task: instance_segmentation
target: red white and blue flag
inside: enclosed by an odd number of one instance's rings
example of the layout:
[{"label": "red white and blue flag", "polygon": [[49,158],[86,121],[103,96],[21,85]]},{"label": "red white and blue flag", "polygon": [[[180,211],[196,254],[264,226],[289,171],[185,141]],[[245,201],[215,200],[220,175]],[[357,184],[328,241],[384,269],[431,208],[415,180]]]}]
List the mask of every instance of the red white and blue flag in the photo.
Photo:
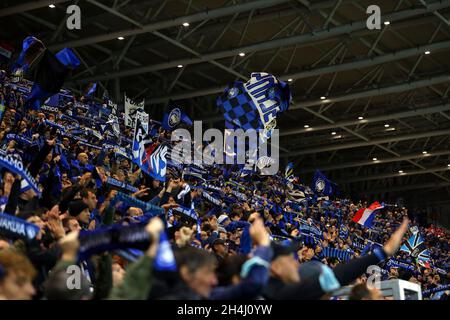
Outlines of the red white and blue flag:
[{"label": "red white and blue flag", "polygon": [[358,210],[353,218],[353,221],[362,225],[369,228],[373,225],[372,224],[373,220],[377,212],[378,212],[385,207],[378,202],[374,202],[367,208],[362,208]]}]

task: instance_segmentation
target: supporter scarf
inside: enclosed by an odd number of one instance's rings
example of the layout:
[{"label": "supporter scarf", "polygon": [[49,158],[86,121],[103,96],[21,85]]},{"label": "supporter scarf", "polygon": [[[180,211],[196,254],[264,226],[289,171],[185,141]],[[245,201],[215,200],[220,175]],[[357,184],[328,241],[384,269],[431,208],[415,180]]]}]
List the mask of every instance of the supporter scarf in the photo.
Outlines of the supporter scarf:
[{"label": "supporter scarf", "polygon": [[386,267],[388,268],[393,267],[397,267],[405,269],[411,271],[415,271],[415,267],[413,265],[397,260],[393,259],[389,259],[386,263]]},{"label": "supporter scarf", "polygon": [[42,196],[36,181],[31,175],[26,168],[24,168],[22,161],[10,155],[5,155],[7,156],[0,155],[0,167],[4,167],[8,170],[12,172],[21,176],[24,180],[23,184],[28,186],[34,190],[38,197]]},{"label": "supporter scarf", "polygon": [[436,287],[436,288],[425,290],[422,292],[423,296],[429,296],[434,293],[442,291],[450,290],[450,284],[445,284],[447,285],[441,285]]},{"label": "supporter scarf", "polygon": [[104,149],[101,147],[88,142],[82,141],[79,142],[81,143],[79,144],[84,145],[88,147],[100,150]]},{"label": "supporter scarf", "polygon": [[148,248],[150,241],[149,235],[145,230],[146,224],[134,224],[127,226],[116,225],[101,228],[91,231],[81,231],[79,235],[80,249],[79,247],[78,257],[79,261],[85,260],[94,254],[98,254],[107,251],[130,248],[144,250]]},{"label": "supporter scarf", "polygon": [[204,184],[203,183],[202,188],[205,188],[209,190],[214,191],[221,193],[222,193],[222,189],[220,187],[208,184]]},{"label": "supporter scarf", "polygon": [[121,192],[118,192],[116,196],[113,198],[112,203],[121,202],[126,203],[127,205],[136,207],[140,208],[144,211],[144,215],[149,213],[154,215],[155,216],[159,215],[164,214],[164,210],[160,207],[142,201],[125,194]]},{"label": "supporter scarf", "polygon": [[75,140],[86,143],[90,143],[87,140],[82,138],[66,132],[62,133],[62,135],[72,139]]},{"label": "supporter scarf", "polygon": [[324,247],[326,248],[323,248],[321,253],[321,257],[327,257],[336,258],[342,261],[348,261],[352,257],[352,253],[348,251],[329,247]]},{"label": "supporter scarf", "polygon": [[39,232],[39,227],[24,220],[16,217],[12,215],[0,213],[0,234],[13,239],[18,239],[33,240]]},{"label": "supporter scarf", "polygon": [[41,110],[44,111],[50,112],[53,113],[57,113],[59,112],[59,108],[54,106],[44,105],[42,107],[41,105]]},{"label": "supporter scarf", "polygon": [[174,210],[181,213],[186,216],[191,218],[197,221],[198,220],[198,216],[194,209],[191,209],[181,206],[177,207],[172,209]]},{"label": "supporter scarf", "polygon": [[311,226],[304,222],[300,224],[299,228],[300,232],[305,233],[313,234],[318,236],[322,236],[322,232],[321,231],[317,226],[313,225],[311,225]]},{"label": "supporter scarf", "polygon": [[7,134],[6,137],[7,140],[15,140],[15,141],[23,144],[28,146],[32,144],[32,142],[31,140],[24,137],[20,135],[14,134]]},{"label": "supporter scarf", "polygon": [[207,192],[203,190],[202,192],[202,196],[207,200],[212,203],[216,205],[221,206],[222,204],[221,200],[212,196],[212,195]]},{"label": "supporter scarf", "polygon": [[49,120],[45,120],[45,124],[50,125],[48,126],[54,127],[58,129],[63,132],[65,132],[67,129],[65,127],[54,122]]},{"label": "supporter scarf", "polygon": [[130,192],[133,193],[134,193],[140,190],[139,189],[133,186],[126,183],[110,177],[107,177],[107,179],[106,183],[113,186],[117,187]]}]

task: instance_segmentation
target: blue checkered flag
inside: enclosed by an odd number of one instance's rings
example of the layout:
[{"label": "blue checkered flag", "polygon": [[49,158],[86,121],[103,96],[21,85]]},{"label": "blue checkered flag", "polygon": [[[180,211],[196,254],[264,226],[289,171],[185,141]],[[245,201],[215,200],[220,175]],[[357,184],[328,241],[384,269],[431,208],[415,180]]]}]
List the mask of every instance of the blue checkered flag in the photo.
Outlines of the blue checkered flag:
[{"label": "blue checkered flag", "polygon": [[256,72],[251,74],[251,78],[247,83],[239,82],[235,82],[227,87],[222,95],[217,98],[217,105],[224,115],[226,128],[231,129],[235,129],[240,128],[244,130],[253,129],[264,129],[269,139],[270,131],[275,127],[274,125],[277,115],[287,110],[291,100],[291,96],[289,86],[284,82],[279,80],[270,74]]}]

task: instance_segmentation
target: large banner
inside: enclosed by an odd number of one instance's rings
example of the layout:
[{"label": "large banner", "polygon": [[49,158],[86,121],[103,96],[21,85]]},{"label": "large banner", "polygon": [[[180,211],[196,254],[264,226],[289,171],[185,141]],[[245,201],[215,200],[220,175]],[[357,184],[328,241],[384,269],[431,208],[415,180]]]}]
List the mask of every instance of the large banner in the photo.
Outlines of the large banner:
[{"label": "large banner", "polygon": [[134,128],[135,124],[136,113],[139,111],[144,111],[144,100],[141,102],[137,104],[135,103],[129,98],[125,95],[124,103],[125,111],[125,126],[131,127]]}]

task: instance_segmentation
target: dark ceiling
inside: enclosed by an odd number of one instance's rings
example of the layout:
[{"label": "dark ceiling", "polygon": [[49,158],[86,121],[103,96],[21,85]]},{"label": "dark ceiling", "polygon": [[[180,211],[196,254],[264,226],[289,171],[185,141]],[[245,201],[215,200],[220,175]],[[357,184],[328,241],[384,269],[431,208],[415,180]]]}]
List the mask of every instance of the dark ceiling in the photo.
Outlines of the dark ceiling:
[{"label": "dark ceiling", "polygon": [[[313,169],[320,168],[346,191],[354,195],[395,200],[400,197],[411,203],[450,203],[450,1],[396,0],[318,0],[251,0],[154,0],[148,1],[128,0],[30,1],[0,0],[0,39],[7,40],[17,48],[26,35],[34,35],[42,39],[51,50],[71,46],[83,60],[83,65],[75,74],[68,87],[80,90],[90,81],[97,81],[120,101],[124,92],[136,99],[144,99],[150,112],[158,113],[170,99],[187,108],[194,119],[207,121],[218,126],[223,120],[215,105],[215,98],[230,81],[247,79],[253,71],[267,71],[290,83],[295,103],[278,119],[283,162],[294,161],[299,174],[309,180]],[[81,7],[81,30],[66,30],[66,6],[76,3]],[[370,30],[366,28],[367,7],[374,4],[382,8],[382,30]]]}]

